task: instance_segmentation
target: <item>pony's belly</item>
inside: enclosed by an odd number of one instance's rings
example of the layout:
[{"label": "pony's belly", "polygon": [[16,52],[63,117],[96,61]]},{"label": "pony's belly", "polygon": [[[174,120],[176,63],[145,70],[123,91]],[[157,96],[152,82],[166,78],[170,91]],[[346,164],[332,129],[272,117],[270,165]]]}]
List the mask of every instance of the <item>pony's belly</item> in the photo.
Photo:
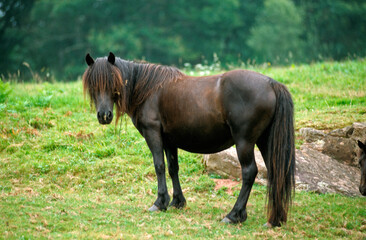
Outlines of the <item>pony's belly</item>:
[{"label": "pony's belly", "polygon": [[197,145],[189,144],[190,145],[184,144],[177,147],[179,148],[189,152],[195,153],[206,154],[210,154],[219,152],[224,150],[234,145],[234,143],[230,138],[230,140],[224,143],[222,143],[222,142],[215,145],[213,144],[209,145],[209,146],[205,144],[195,144]]},{"label": "pony's belly", "polygon": [[201,131],[191,132],[184,132],[180,131],[173,134],[166,134],[166,139],[171,144],[183,150],[195,153],[201,153],[205,154],[214,153],[224,150],[232,146],[234,143],[229,130],[217,129],[218,130],[207,133]]}]

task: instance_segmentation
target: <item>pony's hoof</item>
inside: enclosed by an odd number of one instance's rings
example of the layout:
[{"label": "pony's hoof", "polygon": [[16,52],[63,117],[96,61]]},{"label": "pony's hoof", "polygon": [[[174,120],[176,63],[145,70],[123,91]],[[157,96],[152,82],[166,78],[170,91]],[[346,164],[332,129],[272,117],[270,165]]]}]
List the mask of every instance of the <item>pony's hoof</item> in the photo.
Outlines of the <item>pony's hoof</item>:
[{"label": "pony's hoof", "polygon": [[229,224],[233,224],[233,223],[229,218],[225,217],[221,222]]},{"label": "pony's hoof", "polygon": [[161,210],[155,205],[154,205],[148,209],[150,212],[153,212]]},{"label": "pony's hoof", "polygon": [[264,224],[263,227],[268,228],[272,228],[279,227],[282,225],[278,224],[280,225],[274,225],[268,222]]},{"label": "pony's hoof", "polygon": [[264,224],[263,227],[268,228],[272,228],[281,227],[281,224],[280,223],[276,225],[277,224],[272,224],[268,222]]},{"label": "pony's hoof", "polygon": [[268,228],[272,228],[273,227],[272,224],[271,224],[268,222],[264,224],[263,227]]}]

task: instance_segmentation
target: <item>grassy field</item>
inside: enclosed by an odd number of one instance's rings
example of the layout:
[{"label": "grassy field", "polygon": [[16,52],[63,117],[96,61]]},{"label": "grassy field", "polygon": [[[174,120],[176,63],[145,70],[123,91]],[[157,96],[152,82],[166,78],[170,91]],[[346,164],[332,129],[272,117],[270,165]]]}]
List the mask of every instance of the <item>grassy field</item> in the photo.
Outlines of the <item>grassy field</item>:
[{"label": "grassy field", "polygon": [[[254,185],[248,204],[248,219],[244,224],[231,225],[219,222],[231,209],[239,193],[240,185],[235,187],[233,193],[228,194],[224,188],[216,190],[212,177],[206,174],[202,162],[202,156],[179,151],[181,184],[188,202],[186,209],[151,213],[147,211],[156,198],[157,186],[151,155],[143,139],[128,119],[123,118],[121,125],[102,126],[98,124],[95,112],[90,110],[89,103],[83,99],[81,81],[70,83],[57,83],[29,84],[13,83],[0,85],[0,239],[36,239],[40,238],[73,239],[230,239],[270,239],[274,238],[297,239],[337,239],[341,238],[366,239],[366,199],[347,197],[335,194],[319,194],[297,191],[288,223],[281,228],[267,229],[262,226],[266,221],[265,210],[265,186]],[[355,61],[322,63],[284,68],[260,67],[247,67],[270,76],[287,85],[293,95],[296,109],[296,129],[307,127],[329,130],[349,125],[355,121],[366,122],[366,58]],[[168,188],[172,189],[171,182],[168,178]],[[297,136],[298,145],[303,140]]]}]

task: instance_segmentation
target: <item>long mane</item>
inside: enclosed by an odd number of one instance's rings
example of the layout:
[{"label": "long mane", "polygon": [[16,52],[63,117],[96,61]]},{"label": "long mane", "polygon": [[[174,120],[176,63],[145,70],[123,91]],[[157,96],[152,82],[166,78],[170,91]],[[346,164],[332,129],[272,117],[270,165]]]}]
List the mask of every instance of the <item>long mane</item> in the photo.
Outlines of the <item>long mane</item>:
[{"label": "long mane", "polygon": [[127,112],[128,113],[133,115],[141,104],[154,93],[168,82],[178,80],[185,75],[175,67],[170,67],[156,64],[132,62],[117,58],[114,65],[110,64],[106,57],[104,58],[98,58],[93,65],[87,68],[83,76],[83,84],[84,96],[88,93],[92,105],[96,100],[98,94],[107,92],[116,98],[116,125],[118,122],[119,118]]},{"label": "long mane", "polygon": [[142,104],[143,102],[160,88],[164,86],[167,82],[176,81],[185,75],[176,68],[161,65],[146,63],[135,63],[134,67],[134,71],[131,84],[126,84],[131,93],[129,101],[129,109],[134,113],[135,108]]}]

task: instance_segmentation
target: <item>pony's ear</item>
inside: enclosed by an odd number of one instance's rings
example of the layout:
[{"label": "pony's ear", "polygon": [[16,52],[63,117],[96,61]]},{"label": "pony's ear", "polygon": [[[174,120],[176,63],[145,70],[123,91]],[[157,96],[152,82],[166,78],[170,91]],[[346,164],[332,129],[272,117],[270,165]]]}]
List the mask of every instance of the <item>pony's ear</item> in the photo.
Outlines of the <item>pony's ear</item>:
[{"label": "pony's ear", "polygon": [[115,55],[111,52],[110,51],[108,58],[108,62],[110,62],[113,66],[115,62]]},{"label": "pony's ear", "polygon": [[362,150],[366,151],[366,147],[365,144],[358,140],[358,145]]},{"label": "pony's ear", "polygon": [[87,65],[90,66],[93,64],[94,64],[94,60],[93,59],[90,55],[88,52],[85,58]]}]

